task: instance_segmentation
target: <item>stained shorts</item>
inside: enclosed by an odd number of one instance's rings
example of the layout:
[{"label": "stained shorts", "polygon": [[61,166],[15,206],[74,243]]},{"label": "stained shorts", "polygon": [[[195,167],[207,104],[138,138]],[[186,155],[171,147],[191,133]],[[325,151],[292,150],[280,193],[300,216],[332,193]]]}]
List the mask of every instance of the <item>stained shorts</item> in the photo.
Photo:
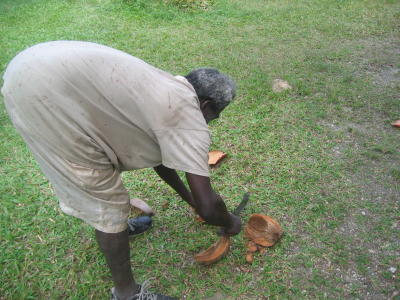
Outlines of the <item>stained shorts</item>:
[{"label": "stained shorts", "polygon": [[119,171],[115,169],[112,165],[108,168],[95,169],[72,162],[59,156],[39,143],[34,141],[19,128],[17,128],[36,159],[43,172],[53,186],[55,193],[59,200],[60,207],[63,212],[67,214],[81,219],[98,230],[107,233],[117,233],[127,229],[127,221],[130,210],[129,195],[122,182]]},{"label": "stained shorts", "polygon": [[79,125],[66,117],[65,113],[57,104],[68,99],[68,95],[52,87],[50,83],[35,75],[39,69],[28,68],[29,64],[22,62],[8,68],[1,92],[4,96],[4,101],[7,111],[14,126],[21,135],[33,154],[45,175],[52,184],[63,212],[81,219],[100,231],[108,233],[117,233],[126,229],[128,216],[130,211],[129,196],[120,178],[120,171],[112,164],[107,156],[96,143],[92,142],[89,137],[85,138],[85,132],[79,129]]}]

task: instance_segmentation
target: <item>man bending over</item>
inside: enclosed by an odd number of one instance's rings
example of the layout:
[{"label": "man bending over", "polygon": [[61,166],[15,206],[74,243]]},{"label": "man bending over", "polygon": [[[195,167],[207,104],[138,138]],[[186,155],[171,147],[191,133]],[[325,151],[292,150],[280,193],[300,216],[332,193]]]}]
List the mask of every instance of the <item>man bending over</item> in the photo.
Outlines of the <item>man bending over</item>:
[{"label": "man bending over", "polygon": [[[207,123],[216,118],[235,96],[235,84],[230,78],[214,69],[205,68],[192,71],[186,77],[174,76],[124,52],[95,43],[72,41],[56,41],[36,45],[20,53],[10,62],[4,75],[3,93],[6,107],[12,122],[34,155],[42,170],[53,186],[62,210],[67,214],[80,218],[95,228],[96,238],[109,266],[115,286],[112,291],[112,299],[173,299],[169,297],[144,291],[135,281],[131,270],[127,224],[130,209],[129,196],[121,181],[120,174],[125,171],[152,167],[162,179],[168,184],[209,224],[222,227],[227,235],[240,233],[241,223],[239,218],[229,213],[222,199],[213,190],[210,183],[207,160],[210,143],[210,135]],[[175,170],[185,171],[190,190],[185,187]]]}]

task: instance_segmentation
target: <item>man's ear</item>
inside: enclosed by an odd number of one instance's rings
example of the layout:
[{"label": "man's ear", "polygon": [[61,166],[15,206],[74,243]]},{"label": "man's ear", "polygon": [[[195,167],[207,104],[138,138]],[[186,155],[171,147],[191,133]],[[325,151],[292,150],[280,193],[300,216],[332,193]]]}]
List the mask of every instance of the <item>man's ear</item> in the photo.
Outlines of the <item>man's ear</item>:
[{"label": "man's ear", "polygon": [[206,107],[210,105],[211,101],[209,100],[203,100],[202,102],[201,100],[200,107],[202,110],[206,108]]}]

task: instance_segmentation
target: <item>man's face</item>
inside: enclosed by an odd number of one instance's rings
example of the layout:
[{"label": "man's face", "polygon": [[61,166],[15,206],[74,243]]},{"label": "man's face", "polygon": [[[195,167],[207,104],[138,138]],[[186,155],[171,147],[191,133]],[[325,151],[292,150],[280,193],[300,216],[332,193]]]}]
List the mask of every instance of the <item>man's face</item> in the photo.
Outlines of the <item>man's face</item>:
[{"label": "man's face", "polygon": [[217,113],[213,111],[211,112],[209,112],[205,118],[207,124],[212,121],[219,118],[220,114],[219,112]]},{"label": "man's face", "polygon": [[201,110],[205,119],[207,124],[213,120],[219,118],[221,111],[218,111],[211,101],[207,100],[201,104]]}]

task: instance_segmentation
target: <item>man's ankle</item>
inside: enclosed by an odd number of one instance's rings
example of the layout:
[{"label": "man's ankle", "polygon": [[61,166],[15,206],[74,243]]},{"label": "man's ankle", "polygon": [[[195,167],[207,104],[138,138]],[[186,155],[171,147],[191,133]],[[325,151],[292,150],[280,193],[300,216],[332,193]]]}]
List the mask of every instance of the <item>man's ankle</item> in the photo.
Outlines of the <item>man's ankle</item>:
[{"label": "man's ankle", "polygon": [[132,298],[132,297],[140,292],[140,285],[135,284],[131,286],[128,287],[130,288],[123,289],[115,287],[114,292],[115,295],[117,296],[118,300],[128,300]]}]

